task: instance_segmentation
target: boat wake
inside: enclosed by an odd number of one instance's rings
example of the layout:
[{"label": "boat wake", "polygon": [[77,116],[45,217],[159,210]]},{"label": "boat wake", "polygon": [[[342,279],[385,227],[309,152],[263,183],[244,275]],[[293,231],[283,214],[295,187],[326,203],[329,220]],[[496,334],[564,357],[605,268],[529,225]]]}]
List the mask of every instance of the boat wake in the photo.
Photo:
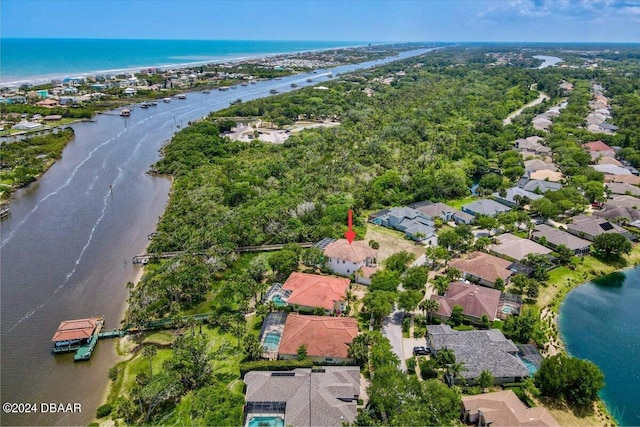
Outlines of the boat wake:
[{"label": "boat wake", "polygon": [[29,218],[33,214],[38,210],[43,203],[53,196],[57,195],[60,191],[70,185],[77,173],[85,163],[89,161],[96,152],[121,136],[126,130],[125,129],[113,137],[98,145],[75,167],[73,171],[64,183],[53,191],[45,196],[40,200],[36,204],[27,215],[26,214],[13,230],[0,242],[0,249],[3,246],[13,238],[16,232]]}]

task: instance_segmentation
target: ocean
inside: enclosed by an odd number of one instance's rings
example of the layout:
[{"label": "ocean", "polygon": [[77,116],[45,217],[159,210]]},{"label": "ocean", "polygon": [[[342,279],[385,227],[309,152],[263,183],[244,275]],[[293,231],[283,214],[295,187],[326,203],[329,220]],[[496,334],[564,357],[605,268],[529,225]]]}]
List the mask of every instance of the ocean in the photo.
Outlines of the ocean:
[{"label": "ocean", "polygon": [[585,284],[571,291],[561,306],[559,324],[562,337],[569,353],[575,357],[591,360],[604,372],[606,385],[600,394],[617,423],[622,426],[640,426],[640,347],[640,273],[640,269],[633,268],[610,275]]},{"label": "ocean", "polygon": [[149,67],[164,67],[194,65],[211,62],[218,62],[283,53],[290,53],[346,47],[367,44],[353,41],[265,41],[215,40],[137,40],[115,39],[69,39],[1,38],[0,43],[0,84],[8,86],[28,82],[44,83],[53,78],[60,78],[90,74],[103,74],[116,71],[138,69]]}]

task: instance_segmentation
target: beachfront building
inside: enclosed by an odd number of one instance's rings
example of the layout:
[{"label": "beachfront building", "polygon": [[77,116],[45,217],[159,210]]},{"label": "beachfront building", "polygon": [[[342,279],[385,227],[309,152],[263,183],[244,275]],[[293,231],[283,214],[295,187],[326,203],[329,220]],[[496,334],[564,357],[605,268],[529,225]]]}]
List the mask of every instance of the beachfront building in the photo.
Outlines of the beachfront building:
[{"label": "beachfront building", "polygon": [[320,426],[339,426],[352,423],[357,415],[357,403],[360,396],[360,374],[358,366],[323,366],[314,368],[300,368],[285,372],[259,371],[248,372],[243,379],[246,384],[246,402],[244,412],[244,426],[299,426],[303,427]]},{"label": "beachfront building", "polygon": [[481,427],[555,427],[560,425],[544,407],[540,406],[529,408],[510,390],[503,390],[501,391],[468,396],[462,396],[462,419],[466,424]]},{"label": "beachfront building", "polygon": [[427,343],[437,357],[438,352],[444,349],[452,350],[456,357],[456,362],[462,363],[464,368],[460,374],[461,378],[446,378],[451,383],[458,383],[475,384],[482,371],[486,370],[492,373],[496,385],[511,382],[520,381],[530,376],[530,372],[518,355],[519,349],[512,341],[507,339],[499,329],[459,331],[454,330],[448,325],[428,325],[427,330]]},{"label": "beachfront building", "polygon": [[377,270],[377,250],[370,248],[364,241],[354,241],[350,244],[346,239],[339,239],[330,243],[325,247],[323,252],[326,259],[326,267],[336,274],[347,277],[354,275],[356,283],[368,285],[371,283],[371,277]]},{"label": "beachfront building", "polygon": [[297,352],[301,345],[306,346],[308,358],[319,364],[353,364],[355,360],[348,355],[349,347],[358,333],[357,321],[350,317],[335,317],[303,315],[292,313],[287,316],[284,326],[284,330],[278,347],[278,359],[293,360],[297,359]]}]

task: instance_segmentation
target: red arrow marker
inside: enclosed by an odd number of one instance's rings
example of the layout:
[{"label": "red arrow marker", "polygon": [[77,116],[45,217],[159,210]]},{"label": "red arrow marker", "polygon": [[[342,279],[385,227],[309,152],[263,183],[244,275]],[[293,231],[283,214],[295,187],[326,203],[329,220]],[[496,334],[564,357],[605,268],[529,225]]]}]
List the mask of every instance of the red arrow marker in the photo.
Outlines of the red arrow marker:
[{"label": "red arrow marker", "polygon": [[354,239],[356,235],[355,231],[353,231],[352,226],[353,228],[352,221],[352,209],[348,210],[348,231],[345,232],[345,236],[349,243],[350,245]]}]

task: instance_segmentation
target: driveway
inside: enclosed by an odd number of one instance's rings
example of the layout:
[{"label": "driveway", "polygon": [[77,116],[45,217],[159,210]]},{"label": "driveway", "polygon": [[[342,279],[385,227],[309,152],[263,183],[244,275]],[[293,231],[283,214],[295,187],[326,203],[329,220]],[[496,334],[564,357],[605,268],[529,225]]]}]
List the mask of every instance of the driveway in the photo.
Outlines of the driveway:
[{"label": "driveway", "polygon": [[[397,355],[401,362],[400,369],[406,373],[406,366],[403,346],[402,327],[403,311],[397,309],[397,306],[390,315],[384,318],[381,331],[384,336],[388,338],[391,344],[393,352]],[[411,354],[410,352],[408,358]]]}]

